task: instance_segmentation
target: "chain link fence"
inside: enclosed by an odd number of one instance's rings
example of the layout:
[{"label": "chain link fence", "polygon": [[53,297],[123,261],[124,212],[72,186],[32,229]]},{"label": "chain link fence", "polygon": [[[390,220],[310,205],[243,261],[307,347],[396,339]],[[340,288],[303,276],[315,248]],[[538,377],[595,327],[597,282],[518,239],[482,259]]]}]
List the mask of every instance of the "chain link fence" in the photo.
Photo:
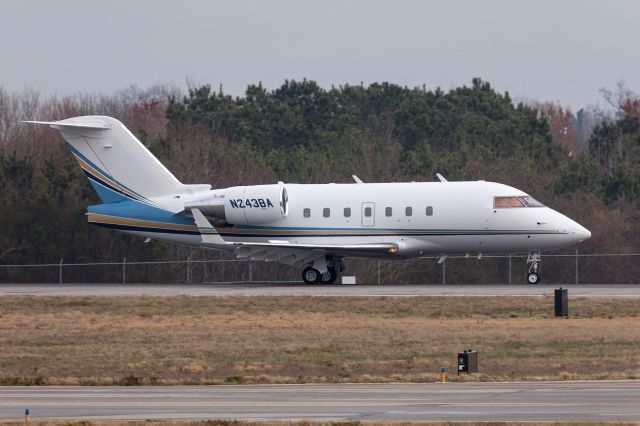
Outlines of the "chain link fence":
[{"label": "chain link fence", "polygon": [[[230,259],[192,259],[192,253],[185,260],[163,261],[130,261],[125,258],[120,261],[79,263],[65,263],[63,259],[56,263],[15,265],[7,264],[0,265],[0,283],[119,283],[124,284],[147,283],[183,283],[187,284],[210,283],[287,283],[301,282],[301,268],[260,261]],[[481,257],[451,256],[442,259],[438,255],[403,261],[388,261],[365,259],[346,259],[347,270],[342,275],[355,275],[358,284],[514,284],[525,283],[527,268],[526,255],[486,255]],[[539,270],[543,283],[554,284],[640,284],[640,253],[584,254],[577,252],[571,253],[543,255]]]}]

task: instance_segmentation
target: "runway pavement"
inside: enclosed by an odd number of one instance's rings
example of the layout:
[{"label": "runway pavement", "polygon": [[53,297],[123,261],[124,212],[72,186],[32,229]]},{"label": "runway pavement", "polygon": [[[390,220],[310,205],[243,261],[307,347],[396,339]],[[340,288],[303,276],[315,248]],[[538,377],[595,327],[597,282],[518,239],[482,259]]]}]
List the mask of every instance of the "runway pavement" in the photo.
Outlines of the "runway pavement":
[{"label": "runway pavement", "polygon": [[[235,283],[233,284],[200,284],[196,285],[176,284],[65,284],[0,284],[0,296],[13,295],[58,296],[64,295],[83,296],[126,296],[143,295],[166,296],[179,295],[202,296],[324,296],[378,296],[401,297],[424,296],[550,296],[558,285],[383,285],[335,285],[273,284]],[[640,297],[640,285],[565,285],[571,297],[616,297],[635,298]]]},{"label": "runway pavement", "polygon": [[263,419],[284,420],[301,419],[324,420],[447,420],[508,421],[587,420],[594,421],[640,421],[640,381],[577,381],[571,382],[390,384],[245,385],[225,386],[125,387],[0,387],[0,419],[20,419],[25,408],[30,408],[32,419],[55,418],[82,419],[201,419],[228,418],[252,420]]}]

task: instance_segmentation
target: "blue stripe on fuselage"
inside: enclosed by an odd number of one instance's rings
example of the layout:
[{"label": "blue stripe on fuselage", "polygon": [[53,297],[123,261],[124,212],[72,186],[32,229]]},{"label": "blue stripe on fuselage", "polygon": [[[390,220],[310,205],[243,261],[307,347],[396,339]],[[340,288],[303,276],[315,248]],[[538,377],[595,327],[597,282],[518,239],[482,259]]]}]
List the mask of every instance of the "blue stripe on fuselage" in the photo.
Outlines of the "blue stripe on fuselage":
[{"label": "blue stripe on fuselage", "polygon": [[194,225],[193,218],[183,215],[177,215],[170,211],[164,210],[135,200],[127,199],[124,201],[114,203],[89,206],[87,210],[90,213],[99,214],[130,219],[134,219],[154,221],[170,224]]},{"label": "blue stripe on fuselage", "polygon": [[232,231],[219,231],[219,234],[224,237],[247,237],[252,238],[293,237],[297,238],[304,237],[361,237],[392,236],[401,237],[424,236],[480,236],[503,235],[548,235],[565,234],[558,232],[542,232],[538,231],[534,232],[518,231],[498,231],[494,232],[482,230],[477,231],[467,230],[454,231],[456,230],[441,231],[437,230],[425,231],[414,230],[413,232],[408,232],[400,230],[383,230],[389,232],[375,233],[357,232],[340,234],[308,234],[286,233],[265,233],[261,234],[235,233]]}]

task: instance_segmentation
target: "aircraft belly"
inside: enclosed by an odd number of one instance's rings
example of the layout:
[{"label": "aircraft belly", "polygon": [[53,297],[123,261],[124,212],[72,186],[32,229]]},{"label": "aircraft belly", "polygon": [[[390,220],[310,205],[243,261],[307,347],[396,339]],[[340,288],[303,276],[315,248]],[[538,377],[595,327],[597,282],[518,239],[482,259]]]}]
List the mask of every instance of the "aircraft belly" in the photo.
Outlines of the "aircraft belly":
[{"label": "aircraft belly", "polygon": [[437,240],[442,249],[439,253],[454,254],[495,253],[524,252],[555,249],[561,247],[564,238],[564,234],[545,234],[541,235],[531,234],[506,234],[504,235],[453,236],[449,236],[437,237]]},{"label": "aircraft belly", "polygon": [[[467,236],[432,236],[403,238],[383,237],[343,237],[338,239],[333,237],[318,237],[296,238],[286,240],[293,244],[308,244],[313,245],[336,244],[338,240],[340,244],[395,243],[399,244],[400,248],[399,252],[395,254],[368,253],[364,251],[356,256],[351,252],[343,254],[334,249],[333,254],[355,257],[364,257],[394,259],[401,259],[417,257],[424,255],[521,252],[557,248],[561,242],[561,235],[526,235],[495,235]],[[200,235],[185,235],[165,233],[148,233],[136,231],[124,231],[131,234],[154,239],[197,247],[232,250],[232,247],[213,246],[202,244]],[[224,239],[228,242],[259,243],[268,243],[276,241],[283,241],[282,239],[266,237],[235,237]]]},{"label": "aircraft belly", "polygon": [[168,233],[154,232],[135,231],[127,230],[120,230],[123,232],[133,235],[145,238],[150,238],[154,240],[164,241],[184,245],[196,247],[202,246],[202,239],[200,235],[185,235]]}]

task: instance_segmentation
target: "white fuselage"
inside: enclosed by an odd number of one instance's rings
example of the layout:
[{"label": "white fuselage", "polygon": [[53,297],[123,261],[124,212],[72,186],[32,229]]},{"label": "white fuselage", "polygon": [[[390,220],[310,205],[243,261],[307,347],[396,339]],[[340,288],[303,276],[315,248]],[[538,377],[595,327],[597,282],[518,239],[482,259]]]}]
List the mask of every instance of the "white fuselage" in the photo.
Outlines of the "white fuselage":
[{"label": "white fuselage", "polygon": [[[217,226],[217,231],[228,242],[285,242],[295,244],[339,244],[394,243],[399,246],[398,252],[364,257],[406,258],[430,254],[466,254],[526,252],[550,250],[572,245],[590,237],[589,231],[569,218],[547,207],[494,208],[494,197],[507,196],[527,196],[523,191],[501,184],[482,181],[466,182],[433,182],[350,184],[285,184],[289,199],[286,217],[269,223]],[[137,234],[195,246],[203,245],[199,236],[189,235],[135,232]],[[165,199],[160,201],[176,212],[182,210],[187,198],[181,200]],[[224,195],[227,189],[211,190],[210,194]],[[254,186],[254,193],[260,193],[261,186]],[[204,194],[200,193],[192,198],[202,198]],[[248,210],[255,207],[243,206]]]}]

